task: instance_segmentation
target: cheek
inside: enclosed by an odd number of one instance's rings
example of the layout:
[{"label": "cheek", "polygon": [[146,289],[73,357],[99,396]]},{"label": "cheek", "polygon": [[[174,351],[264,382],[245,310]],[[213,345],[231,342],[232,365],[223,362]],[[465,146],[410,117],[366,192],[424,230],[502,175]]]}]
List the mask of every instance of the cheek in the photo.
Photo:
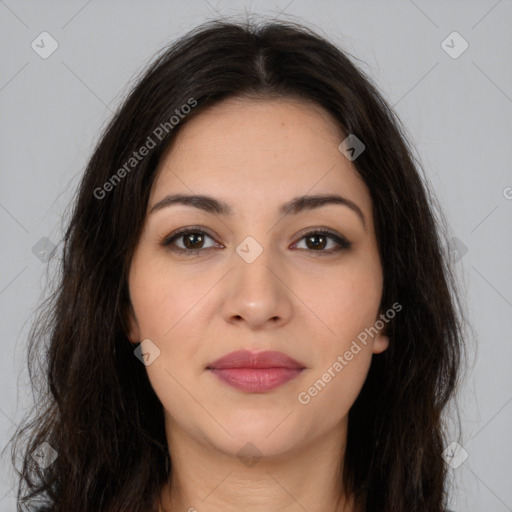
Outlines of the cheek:
[{"label": "cheek", "polygon": [[306,304],[311,314],[308,313],[310,327],[307,332],[316,332],[311,353],[314,358],[312,367],[297,398],[300,407],[304,407],[304,413],[316,417],[316,424],[326,428],[332,427],[348,413],[364,385],[372,360],[372,339],[364,331],[373,326],[377,318],[382,290],[382,276],[378,258],[373,257],[363,258],[356,254],[349,264],[341,265],[327,276],[325,274],[309,275],[300,280],[300,290],[296,293],[301,297],[307,297]]},{"label": "cheek", "polygon": [[[152,340],[160,351],[158,357],[145,368],[151,385],[161,403],[169,421],[177,419],[191,431],[197,426],[196,420],[201,416],[202,410],[191,397],[190,392],[197,388],[197,379],[203,368],[199,365],[201,341],[201,326],[204,322],[199,319],[206,293],[213,286],[214,281],[207,278],[194,280],[183,271],[179,272],[169,266],[163,267],[161,261],[151,261],[148,256],[143,266],[139,267],[131,274],[130,285],[131,299],[137,317],[141,338]],[[203,418],[199,423],[208,421],[208,418]],[[190,417],[196,419],[189,424]]]},{"label": "cheek", "polygon": [[130,274],[130,296],[137,319],[141,339],[149,339],[158,347],[159,355],[146,369],[151,385],[165,410],[177,416],[198,415],[198,411],[187,390],[194,390],[197,386],[197,379],[203,371],[201,351],[201,343],[205,336],[204,327],[208,325],[205,308],[208,292],[219,279],[203,273],[201,278],[197,278],[197,269],[172,266],[163,258],[152,255],[141,250],[132,264],[132,270]]},{"label": "cheek", "polygon": [[[203,426],[209,424],[213,421],[202,404],[208,401],[197,399],[197,382],[186,373],[180,372],[180,368],[185,364],[178,364],[174,358],[168,358],[169,354],[162,352],[161,356],[150,365],[145,368],[151,385],[162,406],[167,427],[172,423],[177,423],[183,428],[199,437],[203,435]],[[210,403],[208,409],[212,408]],[[172,360],[176,364],[171,364]]]},{"label": "cheek", "polygon": [[356,253],[353,258],[328,273],[320,273],[304,275],[298,282],[297,294],[303,301],[309,311],[308,316],[311,323],[310,332],[316,332],[314,345],[322,347],[318,354],[327,356],[322,358],[322,365],[331,362],[334,354],[341,354],[348,350],[353,340],[366,329],[373,326],[378,317],[378,311],[382,295],[382,276],[378,258],[361,258]]},{"label": "cheek", "polygon": [[330,364],[311,376],[306,388],[302,389],[297,398],[300,413],[304,417],[314,418],[313,425],[315,431],[326,431],[334,427],[348,415],[349,411],[357,398],[365,382],[371,362],[371,350],[367,347],[362,347],[360,352],[349,361],[340,354],[342,360],[333,359]]},{"label": "cheek", "polygon": [[142,337],[166,343],[166,340],[173,338],[183,325],[190,321],[190,314],[197,314],[201,309],[201,302],[218,279],[213,279],[217,276],[203,274],[198,278],[198,270],[190,266],[190,269],[172,265],[164,258],[141,252],[133,262],[129,280],[130,296]]}]

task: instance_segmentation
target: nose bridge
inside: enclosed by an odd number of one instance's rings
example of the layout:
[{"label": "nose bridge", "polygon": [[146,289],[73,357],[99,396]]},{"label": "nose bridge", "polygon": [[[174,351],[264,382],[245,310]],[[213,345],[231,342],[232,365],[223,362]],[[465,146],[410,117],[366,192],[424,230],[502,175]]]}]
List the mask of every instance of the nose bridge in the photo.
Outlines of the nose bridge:
[{"label": "nose bridge", "polygon": [[[237,246],[233,256],[233,269],[230,273],[230,292],[224,304],[224,313],[227,320],[235,318],[242,318],[253,327],[264,324],[269,320],[285,320],[291,312],[291,303],[281,275],[282,266],[279,261],[276,248],[259,242],[253,236],[248,236]],[[268,237],[264,240],[269,241],[272,237]]]},{"label": "nose bridge", "polygon": [[272,268],[278,266],[275,248],[271,247],[270,242],[259,243],[253,236],[247,236],[236,248],[236,253],[233,257],[235,268],[235,274],[248,285],[252,286],[257,285],[262,288],[271,286],[272,275],[275,279],[275,270]]}]

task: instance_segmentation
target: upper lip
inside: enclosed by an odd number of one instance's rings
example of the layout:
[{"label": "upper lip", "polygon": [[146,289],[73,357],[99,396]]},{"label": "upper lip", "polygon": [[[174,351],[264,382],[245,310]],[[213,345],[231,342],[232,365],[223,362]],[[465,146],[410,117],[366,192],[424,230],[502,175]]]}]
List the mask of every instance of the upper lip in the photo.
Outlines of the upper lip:
[{"label": "upper lip", "polygon": [[245,368],[278,368],[305,369],[304,365],[283,353],[278,351],[269,351],[253,352],[246,350],[239,350],[227,354],[213,362],[207,364],[207,369]]}]

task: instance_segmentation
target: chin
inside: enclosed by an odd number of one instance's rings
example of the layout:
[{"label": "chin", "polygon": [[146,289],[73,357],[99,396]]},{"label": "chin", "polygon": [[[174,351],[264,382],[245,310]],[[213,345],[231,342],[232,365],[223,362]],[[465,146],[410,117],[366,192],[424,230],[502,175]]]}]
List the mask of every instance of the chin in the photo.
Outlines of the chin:
[{"label": "chin", "polygon": [[250,467],[253,462],[261,458],[268,460],[281,458],[298,448],[300,443],[287,433],[289,435],[281,436],[277,435],[267,437],[267,433],[263,433],[241,432],[240,435],[228,440],[225,438],[219,443],[215,443],[215,446],[218,450],[231,457],[237,457],[245,465]]},{"label": "chin", "polygon": [[234,414],[233,421],[227,421],[224,425],[226,429],[233,437],[217,430],[214,439],[210,438],[210,442],[215,445],[222,451],[232,456],[243,456],[245,452],[255,451],[254,456],[264,456],[268,457],[282,455],[292,450],[303,442],[302,436],[305,431],[296,424],[296,413],[289,409],[282,408],[274,413],[253,410],[242,412],[238,411]]}]

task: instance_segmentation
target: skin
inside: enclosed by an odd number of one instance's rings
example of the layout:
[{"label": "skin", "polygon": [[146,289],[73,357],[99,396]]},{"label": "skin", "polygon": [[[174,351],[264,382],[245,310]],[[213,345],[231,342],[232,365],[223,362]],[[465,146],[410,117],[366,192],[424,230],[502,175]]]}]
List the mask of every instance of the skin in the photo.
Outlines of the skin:
[{"label": "skin", "polygon": [[[163,405],[168,443],[173,469],[171,483],[161,491],[165,510],[180,511],[244,511],[315,512],[356,511],[351,502],[343,493],[335,476],[342,470],[349,411],[364,384],[373,355],[386,349],[390,340],[380,332],[306,405],[299,403],[297,394],[308,390],[350,347],[356,336],[377,321],[384,279],[374,230],[370,193],[353,166],[337,148],[345,136],[327,112],[315,105],[290,99],[262,100],[237,98],[214,105],[184,125],[161,164],[150,197],[148,211],[168,194],[208,194],[231,205],[233,216],[208,213],[188,205],[171,205],[149,213],[129,270],[129,288],[132,307],[129,337],[133,344],[149,338],[161,353],[146,369],[152,386]],[[232,351],[241,349],[281,351],[307,366],[297,378],[267,393],[248,393],[231,388],[206,370],[207,364]],[[296,214],[279,215],[278,207],[296,196],[337,193],[357,204],[364,216],[365,224],[350,207],[332,203]],[[182,227],[199,226],[209,235],[189,246],[204,251],[192,256],[181,255],[159,242]],[[334,240],[317,238],[307,245],[306,228],[329,228],[352,242],[351,248],[328,254],[337,245]],[[248,264],[235,250],[250,235],[264,250],[256,260]],[[262,458],[248,467],[236,453],[250,441]],[[174,247],[186,247],[183,235],[174,241]]]}]

